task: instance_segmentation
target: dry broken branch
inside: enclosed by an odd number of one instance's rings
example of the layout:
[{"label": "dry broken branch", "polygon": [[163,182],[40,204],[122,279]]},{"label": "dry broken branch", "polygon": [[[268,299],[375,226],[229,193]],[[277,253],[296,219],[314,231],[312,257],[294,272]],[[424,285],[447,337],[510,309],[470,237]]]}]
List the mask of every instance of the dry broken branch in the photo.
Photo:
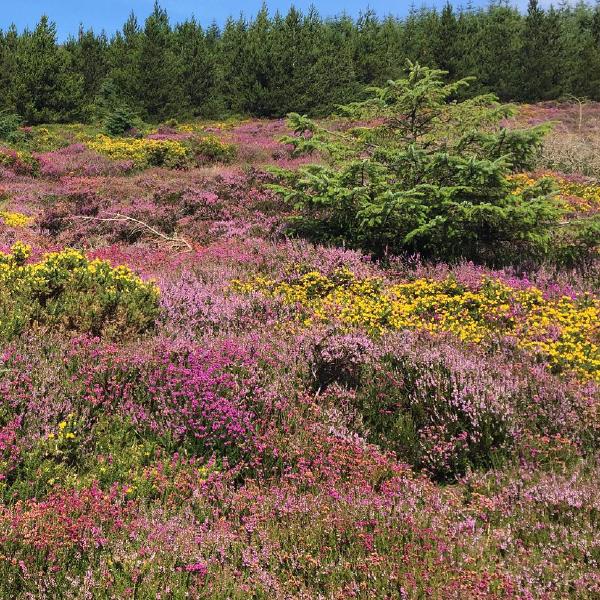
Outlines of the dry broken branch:
[{"label": "dry broken branch", "polygon": [[130,222],[135,224],[137,229],[146,230],[164,242],[172,250],[181,249],[185,252],[192,252],[193,248],[190,242],[176,234],[172,235],[168,235],[162,232],[142,221],[133,217],[116,213],[107,213],[111,216],[101,217],[78,215],[69,217],[73,219],[104,222]]}]

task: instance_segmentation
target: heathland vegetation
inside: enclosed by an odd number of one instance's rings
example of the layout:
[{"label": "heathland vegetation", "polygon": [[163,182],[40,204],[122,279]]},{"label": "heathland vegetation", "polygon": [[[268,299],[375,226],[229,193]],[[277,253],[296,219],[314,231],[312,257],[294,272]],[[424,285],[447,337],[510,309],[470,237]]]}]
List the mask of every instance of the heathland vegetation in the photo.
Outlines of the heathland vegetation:
[{"label": "heathland vegetation", "polygon": [[[314,12],[236,22],[205,31],[192,21],[173,28],[159,6],[140,29],[132,19],[112,41],[88,32],[57,46],[52,26],[44,19],[34,32],[3,34],[1,60],[14,60],[0,118],[0,598],[421,599],[535,599],[600,597],[600,294],[600,106],[592,86],[597,43],[547,88],[524,74],[501,60],[522,60],[537,30],[558,23],[557,54],[536,54],[535,60],[570,56],[569,38],[582,45],[597,23],[597,8],[541,10],[533,3],[526,17],[502,5],[463,13],[423,11],[403,20],[320,20]],[[459,50],[419,55],[429,63],[403,60],[411,52],[381,39],[432,47],[442,39],[466,43],[465,26],[491,30],[505,51],[494,66],[475,58],[473,70],[440,60],[474,58]],[[502,98],[539,99],[571,91],[578,99],[509,105],[492,92],[495,85]],[[287,120],[234,116],[215,121],[193,115],[243,112],[276,115],[291,110]],[[232,56],[245,60],[234,77]]]}]

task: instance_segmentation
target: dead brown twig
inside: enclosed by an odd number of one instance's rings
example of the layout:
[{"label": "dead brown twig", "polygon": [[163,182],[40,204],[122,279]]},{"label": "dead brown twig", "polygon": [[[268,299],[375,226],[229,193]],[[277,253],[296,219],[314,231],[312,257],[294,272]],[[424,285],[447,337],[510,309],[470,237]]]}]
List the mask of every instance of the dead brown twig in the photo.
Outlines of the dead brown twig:
[{"label": "dead brown twig", "polygon": [[116,213],[107,213],[111,216],[103,217],[80,215],[73,216],[69,218],[89,221],[110,222],[129,222],[134,223],[137,227],[149,232],[164,242],[172,250],[180,250],[184,252],[192,252],[193,248],[190,242],[176,234],[172,235],[168,235],[140,220],[133,217]]}]

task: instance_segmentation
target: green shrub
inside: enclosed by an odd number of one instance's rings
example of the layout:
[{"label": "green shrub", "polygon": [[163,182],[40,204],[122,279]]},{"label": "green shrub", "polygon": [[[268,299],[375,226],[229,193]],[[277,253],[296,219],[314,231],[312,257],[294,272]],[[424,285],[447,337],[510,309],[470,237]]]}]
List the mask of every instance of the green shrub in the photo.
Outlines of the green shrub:
[{"label": "green shrub", "polygon": [[154,284],[144,282],[125,267],[112,267],[107,261],[89,260],[80,252],[69,249],[47,255],[38,263],[28,263],[30,248],[20,242],[12,247],[10,254],[0,254],[0,339],[10,339],[35,326],[47,326],[116,338],[135,333],[140,333],[151,328],[159,312],[158,291]]},{"label": "green shrub", "polygon": [[373,125],[330,130],[305,117],[293,113],[289,119],[296,135],[282,140],[293,145],[296,153],[318,151],[330,160],[328,164],[312,165],[293,171],[278,171],[283,183],[273,187],[300,210],[300,217],[291,223],[294,230],[334,243],[344,243],[382,256],[388,253],[419,253],[426,257],[447,260],[465,258],[497,265],[539,259],[547,254],[561,211],[551,197],[552,191],[545,182],[524,194],[515,192],[508,179],[509,174],[533,166],[546,127],[538,127],[520,131],[507,131],[499,125],[510,109],[499,104],[493,94],[460,101],[454,100],[470,80],[444,83],[444,72],[411,64],[406,78],[373,89],[373,98],[343,107],[343,111],[353,122],[359,120]]},{"label": "green shrub", "polygon": [[0,140],[12,143],[19,141],[22,137],[20,130],[23,121],[19,115],[12,113],[0,112]]},{"label": "green shrub", "polygon": [[199,162],[218,162],[227,163],[232,161],[236,155],[236,149],[234,145],[225,143],[215,136],[195,136],[188,141],[193,154]]},{"label": "green shrub", "polygon": [[592,215],[592,216],[571,221],[564,224],[555,237],[551,252],[551,258],[553,262],[563,267],[571,268],[576,267],[586,270],[590,270],[597,263],[600,246],[600,215]]},{"label": "green shrub", "polygon": [[104,128],[106,133],[111,136],[119,136],[134,129],[140,125],[140,120],[133,111],[126,107],[120,107],[109,113],[106,119]]}]

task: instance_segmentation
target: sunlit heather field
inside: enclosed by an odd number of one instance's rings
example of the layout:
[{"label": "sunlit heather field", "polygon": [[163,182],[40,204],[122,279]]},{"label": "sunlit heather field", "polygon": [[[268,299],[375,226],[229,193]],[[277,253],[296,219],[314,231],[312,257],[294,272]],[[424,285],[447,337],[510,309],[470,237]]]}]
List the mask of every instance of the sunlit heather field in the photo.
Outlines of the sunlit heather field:
[{"label": "sunlit heather field", "polygon": [[[131,137],[110,138],[88,125],[26,127],[21,146],[0,148],[0,598],[34,598],[600,598],[600,472],[597,461],[600,435],[598,269],[555,271],[550,268],[493,270],[466,262],[449,265],[408,257],[374,261],[359,252],[288,237],[287,222],[296,209],[274,192],[272,166],[294,169],[319,157],[295,157],[279,137],[290,133],[284,121],[243,120],[164,125]],[[600,211],[600,106],[526,105],[508,125],[557,122],[545,141],[537,170],[511,176],[516,190],[550,176],[568,219],[588,218]]]}]

